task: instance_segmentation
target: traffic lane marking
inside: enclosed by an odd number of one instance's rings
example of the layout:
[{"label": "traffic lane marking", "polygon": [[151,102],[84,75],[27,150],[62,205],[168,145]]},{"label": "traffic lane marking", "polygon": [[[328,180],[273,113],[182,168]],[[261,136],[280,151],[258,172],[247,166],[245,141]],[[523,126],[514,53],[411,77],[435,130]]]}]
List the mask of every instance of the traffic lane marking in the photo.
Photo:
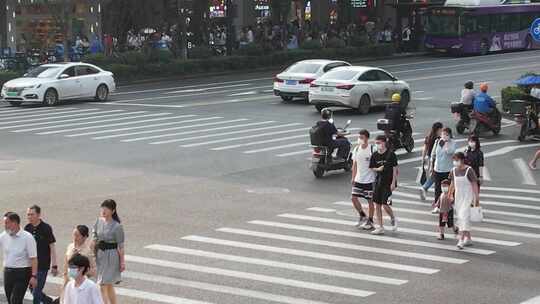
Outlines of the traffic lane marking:
[{"label": "traffic lane marking", "polygon": [[[95,108],[93,109],[88,109],[65,111],[34,115],[25,115],[13,117],[6,119],[0,119],[0,125],[5,125],[10,124],[30,122],[49,120],[54,119],[74,117],[80,116],[91,115],[102,113],[107,113],[120,112],[124,110],[114,110],[104,111],[100,109]],[[41,116],[45,116],[47,117],[35,118]],[[67,115],[59,115],[61,114],[69,114]],[[20,118],[26,118],[24,119],[18,119]],[[17,120],[11,120],[15,118]],[[25,119],[30,118],[32,119]]]},{"label": "traffic lane marking", "polygon": [[510,66],[512,67],[499,68],[480,70],[461,72],[454,73],[450,73],[439,75],[426,76],[422,77],[410,78],[409,79],[405,78],[403,80],[408,82],[412,82],[425,80],[445,78],[455,77],[462,76],[478,74],[494,72],[506,71],[517,70],[529,69],[533,67],[540,67],[540,64],[531,63],[531,64],[526,65]]},{"label": "traffic lane marking", "polygon": [[[517,196],[505,195],[501,195],[489,193],[485,193],[481,191],[480,196],[481,199],[482,197],[491,198],[507,199],[514,200],[520,200],[536,202],[540,202],[540,198],[533,197]],[[397,193],[402,196],[413,198],[419,197],[412,194],[399,192],[399,191],[394,192]],[[409,186],[402,186],[405,188],[418,190],[419,187]],[[433,200],[435,198],[431,197],[429,199]]]},{"label": "traffic lane marking", "polygon": [[[44,109],[47,111],[31,111],[24,113],[12,113],[9,115],[0,115],[0,120],[7,120],[20,117],[28,118],[35,117],[50,115],[58,115],[60,109],[53,109],[47,108],[49,109]],[[72,112],[76,110],[81,110],[77,108],[63,108],[62,107],[61,112],[67,113]],[[32,115],[27,115],[30,113]],[[38,113],[39,114],[34,114],[34,113]],[[53,112],[51,113],[48,112]],[[59,113],[62,114],[64,113]]]},{"label": "traffic lane marking", "polygon": [[532,173],[531,169],[530,169],[528,164],[521,158],[517,158],[519,159],[513,159],[513,163],[516,169],[520,172],[522,179],[522,184],[529,185],[533,185],[533,186],[537,185],[536,179],[535,178]]},{"label": "traffic lane marking", "polygon": [[235,255],[223,254],[214,252],[199,250],[177,247],[156,244],[147,246],[144,248],[148,249],[173,253],[189,255],[214,259],[226,260],[226,261],[242,263],[265,266],[290,270],[320,274],[327,276],[331,276],[357,280],[374,282],[391,285],[402,285],[408,282],[407,280],[402,280],[379,276],[368,275],[357,273],[303,265],[264,259],[254,258]]},{"label": "traffic lane marking", "polygon": [[225,86],[210,87],[206,88],[196,89],[190,89],[186,90],[174,91],[162,93],[163,94],[177,94],[182,93],[201,92],[214,90],[219,89],[235,88],[248,86],[253,84],[249,83],[246,83],[244,84],[240,84]]},{"label": "traffic lane marking", "polygon": [[152,107],[177,108],[197,107],[202,106],[211,106],[218,105],[239,103],[250,102],[260,102],[271,101],[276,100],[277,97],[267,94],[261,94],[257,97],[255,97],[232,99],[222,101],[204,102],[197,102],[182,104],[174,105],[176,104],[163,104],[129,103],[119,103],[112,101],[113,102],[97,103],[93,103],[96,104],[108,105],[117,106],[129,106]]},{"label": "traffic lane marking", "polygon": [[[422,260],[453,264],[463,264],[469,261],[464,259],[450,258],[433,255],[417,253],[375,247],[373,246],[365,246],[347,243],[322,240],[310,238],[292,236],[281,234],[256,231],[243,229],[229,228],[220,228],[216,231],[242,235],[277,240],[328,247],[344,249],[363,252],[378,253],[392,256],[396,256]],[[255,221],[249,221],[248,224],[262,225],[267,222],[257,220]]]},{"label": "traffic lane marking", "polygon": [[332,285],[315,283],[273,276],[258,274],[250,272],[245,272],[212,267],[208,267],[200,265],[182,263],[165,260],[128,255],[126,255],[125,260],[131,262],[144,264],[181,270],[191,271],[205,273],[213,275],[218,275],[231,277],[235,278],[262,282],[293,287],[340,294],[358,297],[367,297],[375,294],[375,292],[357,289],[348,288]]},{"label": "traffic lane marking", "polygon": [[433,274],[439,272],[439,269],[420,267],[409,265],[392,263],[346,256],[337,255],[296,249],[279,247],[243,242],[220,239],[193,235],[191,236],[182,237],[182,240],[186,240],[203,243],[217,245],[261,251],[276,253],[280,254],[304,257],[359,265],[363,266],[374,267],[424,274]]}]

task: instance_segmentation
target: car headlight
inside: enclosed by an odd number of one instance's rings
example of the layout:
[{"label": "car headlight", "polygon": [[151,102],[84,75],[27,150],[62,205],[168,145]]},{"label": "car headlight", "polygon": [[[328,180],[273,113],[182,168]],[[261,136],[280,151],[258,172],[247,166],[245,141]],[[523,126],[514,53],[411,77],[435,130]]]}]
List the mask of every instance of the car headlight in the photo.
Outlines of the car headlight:
[{"label": "car headlight", "polygon": [[463,45],[461,44],[456,44],[458,45],[454,45],[450,48],[455,49],[459,49],[463,47]]}]

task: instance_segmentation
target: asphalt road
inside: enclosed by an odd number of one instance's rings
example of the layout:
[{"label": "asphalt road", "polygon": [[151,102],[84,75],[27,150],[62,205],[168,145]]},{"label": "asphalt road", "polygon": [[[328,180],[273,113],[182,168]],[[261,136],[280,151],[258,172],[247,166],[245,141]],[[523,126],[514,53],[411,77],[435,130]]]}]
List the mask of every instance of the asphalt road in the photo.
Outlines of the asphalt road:
[{"label": "asphalt road", "polygon": [[[120,287],[121,303],[520,303],[540,294],[540,282],[538,257],[540,232],[540,171],[529,171],[525,166],[540,142],[518,143],[514,121],[505,120],[501,136],[486,135],[482,140],[488,176],[482,192],[486,221],[475,226],[473,248],[456,252],[453,237],[441,242],[435,239],[436,220],[429,214],[430,204],[417,199],[416,181],[423,135],[435,120],[454,126],[448,104],[457,99],[466,80],[488,82],[493,96],[526,71],[540,71],[540,52],[534,51],[478,57],[452,58],[428,57],[403,58],[365,63],[385,68],[412,85],[416,150],[411,154],[400,153],[400,187],[394,198],[400,229],[383,237],[373,237],[352,227],[356,218],[348,205],[350,175],[339,172],[316,180],[309,169],[309,142],[307,131],[319,117],[314,108],[301,101],[285,103],[272,95],[271,79],[277,71],[125,86],[120,88],[108,103],[70,102],[54,108],[30,107],[18,108],[0,107],[0,194],[1,210],[13,210],[23,213],[26,206],[37,203],[43,207],[45,220],[55,227],[60,255],[69,242],[72,227],[78,224],[92,224],[99,212],[99,205],[106,197],[117,200],[127,236],[127,272]],[[351,118],[353,131],[364,127],[375,132],[377,119],[384,114],[378,109],[363,117],[350,110],[337,110],[334,116],[338,125]],[[55,295],[58,289],[53,280],[47,290]],[[458,137],[460,145],[466,144],[464,138]]]}]

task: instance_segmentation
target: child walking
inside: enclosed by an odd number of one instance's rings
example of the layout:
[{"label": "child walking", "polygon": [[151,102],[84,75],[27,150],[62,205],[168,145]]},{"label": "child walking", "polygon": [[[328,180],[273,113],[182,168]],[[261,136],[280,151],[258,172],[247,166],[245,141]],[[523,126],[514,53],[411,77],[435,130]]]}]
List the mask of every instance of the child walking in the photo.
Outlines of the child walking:
[{"label": "child walking", "polygon": [[439,240],[444,240],[445,225],[449,228],[453,228],[455,234],[457,234],[457,230],[454,226],[453,201],[449,192],[450,181],[446,179],[441,182],[442,194],[437,202],[437,206],[439,209],[439,229],[440,235],[436,238]]}]

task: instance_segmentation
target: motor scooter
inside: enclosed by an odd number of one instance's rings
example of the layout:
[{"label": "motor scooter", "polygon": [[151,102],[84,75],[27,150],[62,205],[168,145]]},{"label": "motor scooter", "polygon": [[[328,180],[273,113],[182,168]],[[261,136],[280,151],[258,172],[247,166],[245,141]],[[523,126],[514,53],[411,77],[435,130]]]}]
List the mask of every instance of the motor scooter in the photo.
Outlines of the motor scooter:
[{"label": "motor scooter", "polygon": [[531,137],[538,138],[540,137],[540,123],[539,118],[540,100],[511,100],[510,103],[510,113],[514,115],[519,126],[519,130],[518,141],[524,141]]},{"label": "motor scooter", "polygon": [[[311,168],[313,173],[316,178],[322,178],[326,172],[330,171],[343,170],[348,173],[352,168],[353,162],[351,152],[346,159],[337,158],[333,156],[333,151],[332,147],[327,146],[323,145],[312,145],[313,153],[312,151]],[[347,129],[351,125],[351,120],[348,120],[346,125],[341,128],[337,128],[338,132],[335,138],[343,138],[351,134]]]},{"label": "motor scooter", "polygon": [[409,153],[413,152],[414,146],[414,139],[412,135],[413,131],[409,121],[415,117],[411,115],[407,115],[403,113],[400,119],[401,120],[400,125],[396,128],[391,120],[387,119],[379,119],[377,122],[377,128],[382,131],[384,131],[389,143],[389,150],[394,151],[403,148]]},{"label": "motor scooter", "polygon": [[465,130],[471,129],[470,128],[470,127],[472,107],[464,104],[460,102],[456,102],[451,104],[451,111],[456,121],[456,129],[457,133],[461,135],[464,134]]},{"label": "motor scooter", "polygon": [[471,120],[469,127],[470,133],[478,136],[482,133],[491,131],[494,135],[498,135],[501,130],[501,124],[502,118],[501,114],[497,108],[493,108],[492,113],[486,114],[474,111],[470,114]]}]

